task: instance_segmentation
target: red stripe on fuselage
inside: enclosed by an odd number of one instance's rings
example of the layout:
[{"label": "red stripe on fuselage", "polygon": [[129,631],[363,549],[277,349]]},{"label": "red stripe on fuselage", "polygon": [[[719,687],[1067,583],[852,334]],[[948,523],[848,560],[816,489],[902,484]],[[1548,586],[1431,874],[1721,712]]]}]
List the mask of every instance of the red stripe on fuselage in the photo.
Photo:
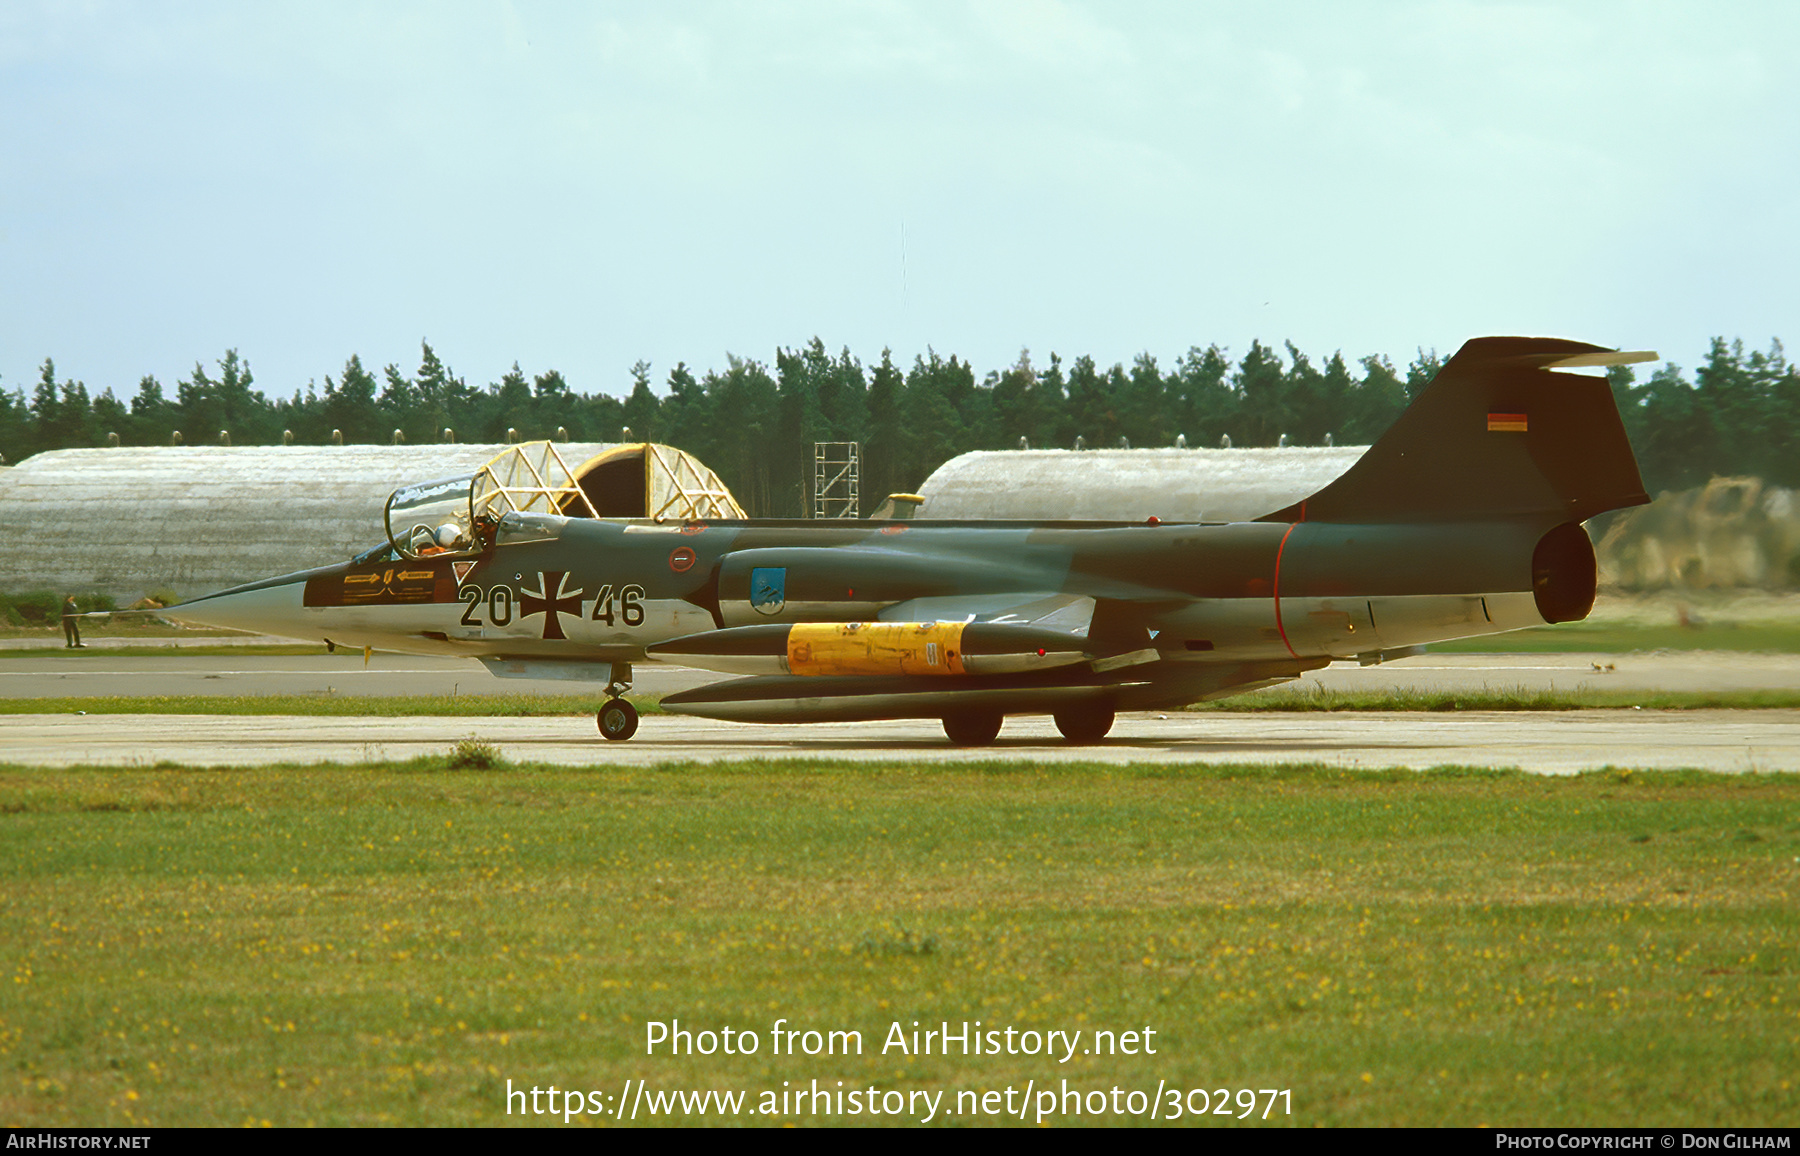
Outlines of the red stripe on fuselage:
[{"label": "red stripe on fuselage", "polygon": [[1274,611],[1278,632],[1285,646],[1293,657],[1299,657],[1286,635],[1281,613],[1279,583],[1282,556],[1288,539],[1298,524],[1293,522],[1284,534],[1278,547],[1274,568],[1272,587]]}]

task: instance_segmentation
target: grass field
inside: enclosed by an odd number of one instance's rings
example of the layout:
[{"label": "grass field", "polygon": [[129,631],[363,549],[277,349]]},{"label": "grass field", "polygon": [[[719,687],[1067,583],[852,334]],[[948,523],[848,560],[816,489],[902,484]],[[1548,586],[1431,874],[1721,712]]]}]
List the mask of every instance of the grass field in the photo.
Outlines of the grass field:
[{"label": "grass field", "polygon": [[[1582,652],[1611,653],[1658,650],[1800,653],[1800,594],[1741,590],[1676,592],[1630,595],[1610,591],[1599,598],[1590,617],[1580,622],[1432,645],[1431,650],[1446,653]],[[91,648],[86,654],[164,654],[157,641],[210,636],[252,638],[239,632],[175,626],[148,616],[120,616],[105,624],[92,620],[83,624],[84,638],[141,641],[145,648]],[[324,647],[270,643],[216,648],[219,654],[324,654]],[[0,647],[10,638],[61,639],[60,627],[53,623],[43,627],[0,627]],[[8,651],[8,658],[36,653],[68,657],[59,647],[41,651]],[[183,648],[185,654],[211,653],[215,650]]]},{"label": "grass field", "polygon": [[[169,639],[202,637],[239,638],[259,637],[247,632],[221,628],[184,626],[161,621],[149,615],[121,614],[106,622],[83,618],[80,628],[84,638]],[[58,618],[43,626],[0,624],[0,639],[38,639],[62,641],[63,633]]]},{"label": "grass field", "polygon": [[[1800,623],[1726,623],[1699,629],[1673,625],[1593,621],[1530,629],[1430,645],[1429,651],[1444,653],[1613,653],[1698,650],[1738,652],[1800,653]],[[76,653],[57,647],[4,649],[7,657],[84,658],[167,655],[173,642],[182,641],[182,655],[324,655],[329,653],[324,645],[285,642],[225,643],[226,631],[206,632],[165,628],[161,631],[96,631],[84,627],[84,639],[90,643],[105,640],[107,644]],[[13,629],[10,637],[51,637],[47,632]],[[356,648],[339,647],[336,653],[353,659],[361,654]],[[218,645],[193,645],[197,638],[220,637]],[[9,635],[0,633],[1,644]]]},{"label": "grass field", "polygon": [[[1485,771],[1350,773],[1322,769],[841,765],[826,762],[623,770],[450,769],[442,758],[395,768],[0,770],[0,936],[9,972],[0,1011],[0,1124],[506,1124],[506,1084],[620,1093],[629,1078],[656,1089],[775,1089],[785,1081],[905,1092],[1043,1089],[1292,1089],[1270,1124],[1796,1124],[1800,1118],[1800,777],[1612,772],[1559,780]],[[891,1023],[1029,1030],[1156,1030],[1154,1056],[881,1055]],[[646,1022],[678,1019],[685,1028],[758,1032],[757,1055],[645,1056]],[[771,1055],[770,1026],[784,1017],[791,1027],[861,1031],[862,1056]],[[790,1114],[745,1122],[871,1122]]]},{"label": "grass field", "polygon": [[1608,690],[1601,689],[1537,690],[1522,687],[1473,690],[1426,690],[1393,687],[1367,691],[1337,691],[1313,683],[1271,688],[1187,707],[1195,711],[1250,712],[1374,711],[1439,712],[1462,711],[1551,711],[1636,708],[1667,710],[1800,708],[1800,691],[1770,688],[1714,691]]},{"label": "grass field", "polygon": [[1623,623],[1589,620],[1430,645],[1432,653],[1620,653],[1657,650],[1800,653],[1800,623],[1724,623],[1701,628],[1657,624]]},{"label": "grass field", "polygon": [[[332,695],[186,696],[113,696],[0,699],[0,715],[62,713],[117,714],[266,715],[338,717],[395,717],[418,716],[468,717],[536,717],[593,715],[604,698],[598,684],[592,693],[559,695],[533,694],[374,696]],[[659,696],[627,695],[642,714],[661,713]],[[1792,705],[1800,705],[1800,694],[1795,695]]]},{"label": "grass field", "polygon": [[[121,657],[166,657],[178,653],[181,657],[322,656],[331,653],[324,645],[294,643],[218,644],[194,644],[192,639],[182,638],[183,645],[176,649],[171,642],[157,643],[149,640],[139,644],[99,646],[88,636],[89,645],[78,651],[61,647],[0,649],[7,659],[57,659],[100,662]],[[347,667],[360,660],[360,652],[340,647],[335,653],[344,659]]]},{"label": "grass field", "polygon": [[[495,694],[491,695],[373,696],[326,695],[50,697],[0,699],[0,714],[161,714],[353,717],[544,717],[594,714],[600,695]],[[1415,691],[1395,688],[1368,692],[1339,692],[1313,687],[1295,689],[1277,688],[1191,706],[1187,710],[1241,712],[1551,710],[1632,708],[1668,710],[1800,708],[1800,691],[1772,689],[1696,692],[1579,690],[1575,691],[1486,690],[1478,691]],[[627,696],[643,714],[662,713],[658,695]]]}]

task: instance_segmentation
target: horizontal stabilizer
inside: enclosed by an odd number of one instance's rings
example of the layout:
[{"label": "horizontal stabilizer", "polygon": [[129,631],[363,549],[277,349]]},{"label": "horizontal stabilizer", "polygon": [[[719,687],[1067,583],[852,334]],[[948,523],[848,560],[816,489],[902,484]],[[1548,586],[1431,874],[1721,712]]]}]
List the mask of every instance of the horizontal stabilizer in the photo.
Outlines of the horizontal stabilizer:
[{"label": "horizontal stabilizer", "polygon": [[1547,363],[1543,368],[1552,369],[1587,367],[1610,367],[1644,363],[1657,360],[1659,355],[1654,351],[1602,351],[1593,353],[1580,354]]}]

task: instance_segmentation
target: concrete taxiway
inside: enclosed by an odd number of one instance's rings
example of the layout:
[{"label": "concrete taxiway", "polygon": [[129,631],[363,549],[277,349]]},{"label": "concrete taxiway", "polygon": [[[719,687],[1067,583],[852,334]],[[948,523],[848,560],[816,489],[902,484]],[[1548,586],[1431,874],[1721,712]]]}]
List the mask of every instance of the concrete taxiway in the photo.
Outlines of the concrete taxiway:
[{"label": "concrete taxiway", "polygon": [[[172,650],[168,655],[116,656],[97,651],[90,654],[0,658],[0,698],[119,696],[250,696],[281,695],[373,697],[420,695],[448,697],[463,694],[592,694],[598,703],[608,679],[608,667],[596,666],[594,681],[497,678],[476,660],[375,653],[366,666],[360,652],[308,655],[234,654],[192,657]],[[709,672],[642,663],[635,670],[634,694],[666,694],[727,677]]]},{"label": "concrete taxiway", "polygon": [[645,716],[636,739],[612,744],[597,737],[592,717],[517,718],[96,715],[20,715],[7,717],[0,729],[0,762],[42,766],[149,765],[161,759],[191,765],[350,764],[446,753],[458,738],[471,735],[496,745],[511,759],[598,769],[647,766],[684,761],[711,763],[783,758],[831,758],[862,762],[1173,763],[1324,764],[1343,768],[1430,767],[1451,764],[1512,767],[1543,774],[1568,774],[1599,767],[1700,768],[1727,772],[1800,770],[1800,710],[1680,711],[1591,710],[1562,712],[1370,713],[1141,713],[1121,716],[1109,739],[1095,746],[1069,746],[1042,715],[1009,719],[996,745],[979,748],[952,748],[935,721],[794,725],[740,724],[661,715]]},{"label": "concrete taxiway", "polygon": [[[1071,748],[1044,716],[1010,718],[998,744],[988,748],[953,749],[934,720],[768,727],[652,714],[630,742],[607,744],[597,737],[591,716],[546,718],[13,715],[0,722],[0,763],[142,765],[164,760],[200,765],[360,762],[442,753],[458,738],[472,734],[498,745],[512,758],[578,766],[641,766],[683,760],[710,761],[827,756],[857,760],[1327,763],[1347,767],[1513,766],[1552,775],[1607,765],[1800,771],[1800,710],[1656,712],[1628,711],[1397,713],[1171,713],[1123,715],[1106,744]],[[544,693],[600,696],[600,683],[495,678],[473,660],[378,654],[365,666],[361,654],[191,656],[172,648],[167,655],[49,654],[0,656],[0,698],[181,695],[385,696]],[[1308,674],[1293,689],[1455,691],[1800,689],[1800,656],[1711,652],[1642,654],[1431,654],[1367,669],[1346,663]],[[708,672],[645,664],[636,670],[638,693],[664,694],[726,677]]]},{"label": "concrete taxiway", "polygon": [[[192,656],[171,648],[167,655],[137,656],[110,655],[101,650],[75,655],[39,653],[28,657],[0,650],[0,698],[179,695],[320,695],[371,696],[535,693],[599,695],[607,674],[601,667],[594,682],[495,678],[473,659],[375,654],[366,667],[360,653],[282,656],[251,654]],[[1720,691],[1758,689],[1800,690],[1800,655],[1717,652],[1662,652],[1625,654],[1428,654],[1371,668],[1341,662],[1298,679],[1294,688],[1321,687],[1336,691],[1613,690]],[[636,666],[636,693],[665,694],[729,677],[709,672],[654,664]]]}]

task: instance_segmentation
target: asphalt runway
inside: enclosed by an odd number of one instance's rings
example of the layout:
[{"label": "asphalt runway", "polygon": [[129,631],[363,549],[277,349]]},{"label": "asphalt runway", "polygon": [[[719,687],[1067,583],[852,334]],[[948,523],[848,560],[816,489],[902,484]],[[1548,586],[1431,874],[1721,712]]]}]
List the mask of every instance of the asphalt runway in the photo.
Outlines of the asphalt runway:
[{"label": "asphalt runway", "polygon": [[935,721],[794,725],[740,724],[661,715],[646,716],[635,739],[617,744],[599,739],[592,718],[294,717],[269,716],[9,715],[0,728],[0,761],[30,765],[148,765],[163,759],[193,765],[356,763],[446,753],[459,737],[472,735],[498,746],[509,758],[599,769],[637,767],[689,760],[709,763],[788,758],[828,758],[867,762],[1013,762],[1024,766],[1066,762],[1319,763],[1345,768],[1430,767],[1451,764],[1514,767],[1541,774],[1567,774],[1604,766],[1800,771],[1800,710],[1684,711],[1589,710],[1568,712],[1159,714],[1124,714],[1105,743],[1078,747],[1064,742],[1043,715],[1009,719],[996,745],[980,748],[952,748]]},{"label": "asphalt runway", "polygon": [[[97,649],[81,656],[39,652],[29,657],[0,651],[0,698],[88,696],[328,694],[362,696],[534,693],[599,695],[606,680],[606,668],[597,668],[595,682],[495,678],[475,660],[375,654],[366,668],[360,653],[296,656],[256,655],[188,656],[172,648],[167,656],[117,657]],[[1800,689],[1800,655],[1711,652],[1664,652],[1643,654],[1430,654],[1367,668],[1344,662],[1304,676],[1293,687],[1321,686],[1334,690],[1573,690],[1591,687],[1618,690],[1718,691],[1753,689]],[[650,663],[635,667],[635,693],[664,694],[729,677],[709,672]]]}]

